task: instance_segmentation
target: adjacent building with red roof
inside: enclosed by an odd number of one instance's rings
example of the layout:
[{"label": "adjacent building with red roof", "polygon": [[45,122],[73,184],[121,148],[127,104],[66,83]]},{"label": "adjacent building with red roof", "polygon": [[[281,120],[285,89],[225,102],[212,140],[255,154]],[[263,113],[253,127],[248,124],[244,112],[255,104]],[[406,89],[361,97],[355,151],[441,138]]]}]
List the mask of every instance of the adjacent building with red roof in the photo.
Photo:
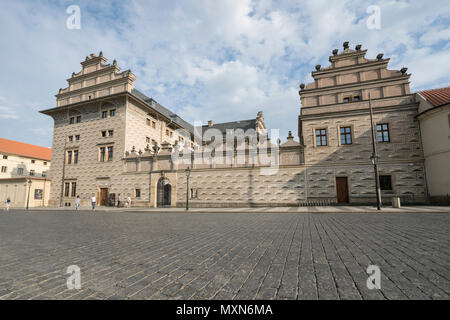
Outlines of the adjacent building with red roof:
[{"label": "adjacent building with red roof", "polygon": [[428,190],[431,202],[435,204],[450,204],[450,87],[419,91],[418,93],[419,109],[416,117],[419,121],[420,125],[422,142],[424,153]]},{"label": "adjacent building with red roof", "polygon": [[12,208],[40,207],[48,204],[49,195],[51,182],[48,176],[50,168],[51,156],[51,148],[44,147],[1,138],[0,139],[0,208],[4,205],[5,200],[10,198]]}]

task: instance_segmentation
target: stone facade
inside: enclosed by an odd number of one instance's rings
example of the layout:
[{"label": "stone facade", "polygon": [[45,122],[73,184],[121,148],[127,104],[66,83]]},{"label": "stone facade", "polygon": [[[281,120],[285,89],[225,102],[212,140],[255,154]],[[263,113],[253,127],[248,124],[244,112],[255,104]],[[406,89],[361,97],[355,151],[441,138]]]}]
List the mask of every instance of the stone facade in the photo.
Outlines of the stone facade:
[{"label": "stone facade", "polygon": [[[108,66],[102,54],[89,56],[82,64],[83,70],[68,80],[70,86],[57,94],[57,107],[42,112],[54,118],[51,205],[68,204],[73,203],[72,183],[76,184],[76,193],[82,197],[82,205],[88,205],[90,196],[97,195],[100,205],[114,204],[119,193],[123,201],[127,196],[131,196],[133,206],[185,206],[187,194],[191,206],[295,206],[307,204],[375,203],[375,181],[370,158],[372,151],[369,111],[369,92],[376,125],[386,124],[388,141],[378,143],[379,167],[383,182],[383,199],[387,202],[394,196],[400,196],[406,203],[424,203],[427,198],[424,167],[424,160],[419,127],[416,119],[418,103],[409,90],[409,75],[406,70],[392,71],[387,69],[388,60],[379,55],[375,60],[365,59],[365,52],[359,47],[351,51],[346,44],[343,53],[336,52],[330,57],[331,67],[317,66],[312,75],[315,81],[307,85],[301,85],[300,93],[302,105],[299,121],[299,143],[290,134],[284,144],[264,139],[268,134],[261,111],[255,119],[217,124],[212,121],[197,129],[153,100],[134,89],[135,76],[129,71],[120,73],[116,63]],[[257,149],[250,144],[250,138],[233,144],[223,151],[214,148],[213,139],[200,140],[207,129],[216,129],[225,136],[229,130],[253,131],[258,142]],[[206,161],[179,162],[173,156],[181,153],[187,159],[198,159],[202,152],[211,151],[212,157]],[[318,145],[318,129],[325,130],[326,146]],[[264,162],[260,154],[263,146],[267,147],[270,163]],[[342,180],[346,183],[347,199],[342,199]],[[107,147],[113,147],[113,154],[108,162]],[[78,155],[78,164],[72,162],[76,150]],[[341,140],[341,128],[349,140]],[[78,140],[68,141],[68,137],[80,135]],[[188,166],[190,170],[188,189],[186,171]]]},{"label": "stone facade", "polygon": [[[338,192],[347,193],[347,198],[341,201],[355,204],[373,202],[375,198],[375,181],[373,167],[370,160],[372,153],[372,138],[369,108],[369,94],[373,110],[374,131],[377,147],[380,179],[389,180],[390,188],[383,183],[382,188],[383,201],[390,202],[392,196],[400,196],[404,202],[422,203],[426,201],[427,195],[424,167],[424,158],[418,121],[414,118],[419,110],[415,95],[410,93],[409,86],[410,75],[406,73],[406,68],[396,71],[386,69],[390,59],[384,59],[381,53],[375,60],[365,59],[366,51],[359,46],[354,50],[349,49],[347,42],[340,54],[335,49],[330,59],[331,66],[324,68],[318,65],[312,74],[314,82],[305,86],[301,85],[300,94],[302,105],[299,121],[299,133],[305,149],[305,164],[308,169],[308,195],[310,199],[338,198]],[[385,141],[379,141],[378,134],[383,135],[383,127],[387,133]],[[345,179],[343,187],[337,183]]]}]

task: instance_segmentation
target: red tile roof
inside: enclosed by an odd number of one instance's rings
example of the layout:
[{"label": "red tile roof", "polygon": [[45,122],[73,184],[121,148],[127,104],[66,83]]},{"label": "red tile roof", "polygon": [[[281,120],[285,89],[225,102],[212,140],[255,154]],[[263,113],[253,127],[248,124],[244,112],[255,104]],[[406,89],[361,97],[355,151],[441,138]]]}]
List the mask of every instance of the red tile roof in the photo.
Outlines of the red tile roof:
[{"label": "red tile roof", "polygon": [[437,107],[450,103],[450,87],[445,87],[447,88],[443,88],[428,90],[418,92],[425,98],[435,107]]},{"label": "red tile roof", "polygon": [[32,158],[51,161],[51,148],[43,147],[15,141],[11,140],[5,139],[0,138],[0,152]]}]

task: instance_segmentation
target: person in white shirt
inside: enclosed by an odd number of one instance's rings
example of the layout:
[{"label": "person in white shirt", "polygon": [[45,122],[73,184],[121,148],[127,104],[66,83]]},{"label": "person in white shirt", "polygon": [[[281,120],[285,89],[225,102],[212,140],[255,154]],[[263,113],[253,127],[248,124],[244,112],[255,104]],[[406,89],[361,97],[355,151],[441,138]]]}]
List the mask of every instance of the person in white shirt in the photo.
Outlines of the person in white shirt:
[{"label": "person in white shirt", "polygon": [[126,200],[127,207],[130,208],[131,206],[131,198],[129,195]]},{"label": "person in white shirt", "polygon": [[91,197],[92,209],[94,211],[95,211],[96,199],[95,195]]},{"label": "person in white shirt", "polygon": [[75,201],[75,206],[76,210],[78,210],[80,205],[80,200],[81,202],[80,196],[78,195]]},{"label": "person in white shirt", "polygon": [[9,211],[11,202],[10,198],[8,197],[6,201],[5,202],[5,210],[8,211]]}]

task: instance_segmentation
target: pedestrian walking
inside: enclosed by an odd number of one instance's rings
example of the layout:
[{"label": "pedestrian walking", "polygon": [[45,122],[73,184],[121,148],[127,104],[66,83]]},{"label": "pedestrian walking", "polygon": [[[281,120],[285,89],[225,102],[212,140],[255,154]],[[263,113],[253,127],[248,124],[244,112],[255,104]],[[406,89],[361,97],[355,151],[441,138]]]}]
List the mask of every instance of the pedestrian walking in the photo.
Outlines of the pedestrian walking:
[{"label": "pedestrian walking", "polygon": [[95,195],[94,194],[91,198],[92,208],[93,211],[95,211],[96,199]]},{"label": "pedestrian walking", "polygon": [[75,206],[76,210],[78,210],[80,205],[80,202],[81,200],[79,195],[77,195],[77,197],[75,201]]},{"label": "pedestrian walking", "polygon": [[7,197],[7,200],[5,202],[5,210],[8,211],[9,211],[11,203],[10,197]]},{"label": "pedestrian walking", "polygon": [[119,192],[117,202],[117,208],[120,208],[121,200],[121,196]]},{"label": "pedestrian walking", "polygon": [[126,200],[127,209],[128,208],[132,207],[131,206],[131,198],[129,195]]}]

